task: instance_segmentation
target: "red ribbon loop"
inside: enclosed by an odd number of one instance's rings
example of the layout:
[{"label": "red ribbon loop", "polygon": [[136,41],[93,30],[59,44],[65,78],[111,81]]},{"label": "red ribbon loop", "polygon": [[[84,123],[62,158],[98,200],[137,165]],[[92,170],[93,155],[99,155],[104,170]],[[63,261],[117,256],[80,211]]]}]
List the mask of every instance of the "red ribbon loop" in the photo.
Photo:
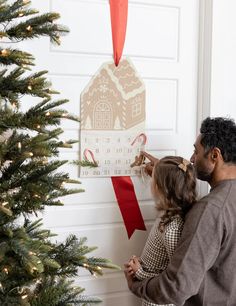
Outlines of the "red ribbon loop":
[{"label": "red ribbon loop", "polygon": [[112,32],[113,50],[113,54],[115,65],[118,66],[123,50],[125,40],[127,23],[128,7],[128,0],[110,0],[110,8],[111,22]]},{"label": "red ribbon loop", "polygon": [[122,215],[129,239],[136,229],[142,230],[146,230],[146,229],[142,215],[139,206],[135,193],[133,183],[130,177],[124,176],[118,177],[111,177],[112,182],[115,193],[120,210]]}]

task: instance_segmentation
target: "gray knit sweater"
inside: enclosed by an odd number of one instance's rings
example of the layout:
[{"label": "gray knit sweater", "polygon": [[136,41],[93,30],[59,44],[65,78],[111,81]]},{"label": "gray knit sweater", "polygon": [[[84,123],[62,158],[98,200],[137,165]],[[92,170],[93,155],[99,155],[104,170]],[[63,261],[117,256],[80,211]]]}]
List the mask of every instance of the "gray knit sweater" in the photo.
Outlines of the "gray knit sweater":
[{"label": "gray knit sweater", "polygon": [[176,305],[193,306],[236,306],[236,266],[235,262],[236,256],[236,179],[222,181],[215,186],[208,195],[195,204],[187,215],[181,237],[171,260],[166,270],[157,276],[141,281],[135,281],[132,286],[131,290],[138,296],[157,304],[166,303],[172,303]]}]

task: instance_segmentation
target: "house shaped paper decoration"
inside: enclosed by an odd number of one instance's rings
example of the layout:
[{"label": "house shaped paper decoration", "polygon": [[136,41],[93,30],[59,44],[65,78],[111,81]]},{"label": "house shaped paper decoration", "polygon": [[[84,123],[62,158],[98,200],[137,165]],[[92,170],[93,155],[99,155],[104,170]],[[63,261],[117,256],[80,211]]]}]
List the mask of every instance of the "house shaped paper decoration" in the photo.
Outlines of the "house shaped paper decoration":
[{"label": "house shaped paper decoration", "polygon": [[145,90],[144,85],[140,78],[138,77],[135,69],[131,62],[126,59],[121,61],[119,66],[117,67],[112,63],[103,65],[96,76],[90,82],[82,93],[81,100],[81,128],[88,130],[121,130],[128,129],[140,123],[145,120]]},{"label": "house shaped paper decoration", "polygon": [[[103,65],[85,88],[81,94],[81,112],[80,116],[81,120],[81,157],[85,149],[91,150],[99,164],[99,168],[94,170],[88,169],[83,172],[85,176],[93,176],[92,173],[96,176],[100,175],[105,176],[104,165],[107,170],[107,163],[110,167],[107,176],[120,175],[130,175],[131,170],[128,163],[137,155],[137,150],[131,146],[132,141],[141,133],[144,133],[145,115],[145,88],[144,84],[130,60],[126,58],[120,62],[117,68],[113,62],[108,62]],[[104,160],[104,154],[106,154],[106,160]],[[106,166],[102,163],[106,161]],[[117,171],[119,167],[121,172]]]}]

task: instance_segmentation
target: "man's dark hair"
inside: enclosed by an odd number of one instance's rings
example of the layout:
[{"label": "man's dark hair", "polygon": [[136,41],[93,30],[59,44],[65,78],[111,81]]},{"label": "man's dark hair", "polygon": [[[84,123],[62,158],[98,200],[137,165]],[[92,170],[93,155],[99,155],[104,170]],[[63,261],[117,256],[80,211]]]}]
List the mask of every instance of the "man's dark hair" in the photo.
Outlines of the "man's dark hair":
[{"label": "man's dark hair", "polygon": [[228,163],[236,163],[236,127],[234,119],[219,117],[212,118],[208,117],[202,122],[200,130],[201,136],[201,143],[204,147],[206,154],[212,149],[216,147],[220,149],[222,156],[224,161]]}]

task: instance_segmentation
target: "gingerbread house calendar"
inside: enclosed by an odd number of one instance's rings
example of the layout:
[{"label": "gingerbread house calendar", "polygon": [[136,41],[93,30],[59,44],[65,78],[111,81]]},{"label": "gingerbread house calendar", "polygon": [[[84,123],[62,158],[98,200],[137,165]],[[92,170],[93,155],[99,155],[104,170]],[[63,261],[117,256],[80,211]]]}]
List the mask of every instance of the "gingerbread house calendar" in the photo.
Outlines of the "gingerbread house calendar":
[{"label": "gingerbread house calendar", "polygon": [[145,88],[144,84],[130,60],[126,58],[116,67],[113,62],[108,62],[101,66],[96,74],[83,91],[81,95],[81,112],[80,116],[81,120],[80,141],[80,159],[84,159],[84,153],[89,151],[92,155],[98,166],[96,168],[84,167],[80,167],[80,177],[128,176],[137,174],[137,169],[129,167],[135,158],[144,147],[143,140],[137,136],[145,132]]}]

